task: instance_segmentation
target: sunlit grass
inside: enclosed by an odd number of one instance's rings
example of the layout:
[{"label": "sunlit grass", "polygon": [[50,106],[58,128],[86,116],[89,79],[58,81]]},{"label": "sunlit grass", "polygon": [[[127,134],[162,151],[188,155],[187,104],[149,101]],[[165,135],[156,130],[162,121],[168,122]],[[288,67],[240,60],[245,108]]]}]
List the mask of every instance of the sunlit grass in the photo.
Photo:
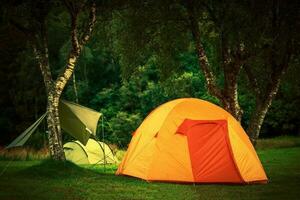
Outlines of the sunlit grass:
[{"label": "sunlit grass", "polygon": [[300,137],[294,136],[279,136],[279,137],[264,139],[259,139],[257,143],[256,149],[260,150],[261,149],[279,148],[284,148],[289,147],[300,146]]},{"label": "sunlit grass", "polygon": [[49,157],[49,152],[47,148],[44,148],[37,150],[34,149],[29,147],[18,147],[16,148],[4,149],[0,149],[0,160],[39,160],[48,159]]},{"label": "sunlit grass", "polygon": [[258,150],[258,154],[262,162],[270,182],[264,185],[242,185],[202,184],[185,184],[149,182],[134,178],[125,176],[115,176],[116,165],[106,165],[105,167],[100,165],[94,165],[77,166],[68,162],[55,162],[49,159],[36,161],[0,161],[0,173],[3,172],[0,176],[0,199],[71,199],[132,200],[154,200],[158,199],[171,200],[220,199],[230,200],[239,199],[252,200],[261,199],[299,199],[300,193],[299,187],[300,183],[300,147],[274,149]]}]

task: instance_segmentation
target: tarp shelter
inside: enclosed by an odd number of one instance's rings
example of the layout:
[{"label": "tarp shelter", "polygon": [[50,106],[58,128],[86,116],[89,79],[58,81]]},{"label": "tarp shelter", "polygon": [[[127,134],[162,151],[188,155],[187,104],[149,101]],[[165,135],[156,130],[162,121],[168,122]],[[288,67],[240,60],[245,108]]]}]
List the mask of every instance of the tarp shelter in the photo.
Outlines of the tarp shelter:
[{"label": "tarp shelter", "polygon": [[[100,117],[101,113],[91,109],[69,101],[61,100],[59,106],[59,113],[61,128],[69,134],[81,142],[81,143],[86,144],[91,134],[92,135],[96,135],[97,124]],[[21,146],[29,139],[32,134],[38,127],[45,117],[47,113],[45,113],[33,124],[28,128],[19,136],[15,140],[9,144],[6,148]]]},{"label": "tarp shelter", "polygon": [[64,150],[67,161],[68,160],[76,164],[113,164],[117,163],[117,159],[108,145],[102,142],[97,141],[93,139],[89,139],[86,145],[84,145],[78,141],[74,141],[64,144]]},{"label": "tarp shelter", "polygon": [[126,153],[116,173],[119,175],[127,175],[137,177],[145,180],[152,181],[186,182],[201,183],[244,183],[257,182],[264,183],[268,180],[261,163],[247,135],[238,121],[226,111],[219,107],[206,101],[192,98],[184,98],[171,101],[164,104],[152,111],[134,133]]},{"label": "tarp shelter", "polygon": [[45,117],[46,115],[46,113],[44,114],[35,122],[29,127],[20,135],[7,146],[6,148],[17,147],[19,146],[23,146],[33,133],[38,127]]},{"label": "tarp shelter", "polygon": [[86,144],[91,134],[92,135],[96,135],[97,124],[99,119],[101,115],[101,113],[91,109],[72,102],[64,101],[66,100],[61,100],[59,106],[59,112],[61,125],[62,129],[84,144]]}]

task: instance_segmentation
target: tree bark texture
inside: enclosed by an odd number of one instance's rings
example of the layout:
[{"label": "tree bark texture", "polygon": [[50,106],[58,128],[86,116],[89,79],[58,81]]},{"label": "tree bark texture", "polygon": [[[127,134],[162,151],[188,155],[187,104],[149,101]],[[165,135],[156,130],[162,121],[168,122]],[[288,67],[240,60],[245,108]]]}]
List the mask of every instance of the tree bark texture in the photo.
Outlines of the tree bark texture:
[{"label": "tree bark texture", "polygon": [[48,93],[48,98],[47,111],[48,115],[47,116],[48,136],[49,149],[51,157],[55,160],[65,160],[65,155],[63,150],[62,137],[61,126],[60,128],[59,112],[58,108],[59,102],[59,98],[55,93],[55,91],[51,91],[53,92]]},{"label": "tree bark texture", "polygon": [[255,109],[252,113],[252,114],[249,125],[247,129],[247,132],[249,135],[253,144],[256,145],[256,142],[259,137],[260,130],[266,115],[272,103],[272,101],[276,95],[278,91],[280,83],[281,78],[277,78],[279,79],[275,80],[271,89],[265,98],[262,100],[257,99],[256,101],[256,105]]},{"label": "tree bark texture", "polygon": [[[43,52],[39,47],[38,49],[34,42],[33,45],[33,49],[34,53],[42,74],[46,90],[47,98],[47,116],[48,138],[48,142],[49,150],[51,157],[55,160],[65,160],[65,157],[63,149],[60,124],[58,111],[59,97],[56,93],[54,89],[53,84],[52,77],[48,60],[48,51],[46,50],[47,46],[43,46],[44,50]],[[41,37],[46,37],[46,35],[42,35]]]},{"label": "tree bark texture", "polygon": [[96,6],[94,2],[90,8],[90,13],[89,22],[80,40],[78,38],[77,19],[80,9],[74,9],[77,7],[71,2],[67,3],[68,8],[71,18],[71,39],[72,47],[70,51],[65,69],[62,74],[58,76],[56,80],[54,81],[51,73],[51,69],[49,63],[49,59],[47,39],[46,30],[45,31],[46,24],[46,20],[42,21],[42,27],[40,31],[34,38],[31,42],[33,47],[33,51],[41,71],[43,78],[46,90],[47,96],[47,115],[48,137],[49,149],[51,157],[55,160],[65,160],[65,155],[63,149],[62,139],[62,135],[59,116],[59,103],[61,95],[67,83],[71,77],[77,60],[83,47],[89,39],[96,21]]},{"label": "tree bark texture", "polygon": [[[286,63],[282,64],[282,66],[276,67],[273,68],[273,72],[271,78],[272,79],[268,85],[266,91],[263,96],[261,92],[257,93],[256,96],[256,105],[255,109],[252,113],[247,131],[254,146],[256,145],[256,142],[259,137],[259,135],[263,122],[268,111],[271,105],[273,100],[278,92],[282,76],[286,71],[288,67],[288,61],[287,59]],[[247,74],[250,81],[256,82],[257,81],[249,78],[253,75],[251,74],[249,67],[246,71]],[[254,89],[259,91],[259,88]]]},{"label": "tree bark texture", "polygon": [[238,78],[241,68],[241,63],[237,62],[231,63],[230,61],[229,63],[225,62],[223,67],[224,73],[224,77],[223,104],[224,109],[228,111],[230,113],[239,121],[241,121],[243,113],[243,112],[240,106],[238,98]]},{"label": "tree bark texture", "polygon": [[79,103],[78,94],[76,80],[75,72],[73,72],[73,87],[75,98],[75,102],[78,103]]},{"label": "tree bark texture", "polygon": [[242,64],[242,62],[228,61],[229,58],[224,59],[223,62],[224,75],[225,79],[224,88],[222,89],[217,85],[216,81],[216,77],[213,72],[209,62],[204,48],[201,41],[201,36],[199,28],[198,21],[195,16],[195,11],[193,7],[193,0],[186,0],[186,6],[189,20],[190,28],[195,44],[200,68],[204,75],[206,82],[207,89],[210,94],[218,99],[221,103],[224,109],[230,113],[239,121],[241,121],[242,115],[243,113],[238,101],[238,88],[237,81],[238,77]]},{"label": "tree bark texture", "polygon": [[198,57],[199,66],[202,71],[204,74],[207,85],[208,92],[220,100],[222,100],[222,92],[217,86],[216,82],[216,78],[212,70],[211,69],[207,56],[202,44],[201,40],[201,36],[197,19],[195,17],[195,13],[192,0],[187,0],[186,2],[186,6],[188,14],[190,27],[191,32],[195,43],[197,55]]},{"label": "tree bark texture", "polygon": [[[280,30],[282,23],[279,13],[279,7],[278,1],[274,1],[272,8],[272,31],[271,36],[274,41],[269,48],[269,55],[267,60],[268,62],[267,64],[271,66],[272,68],[270,79],[265,90],[264,90],[258,85],[258,81],[253,73],[251,68],[249,65],[245,65],[245,71],[248,77],[250,85],[255,95],[256,99],[256,105],[255,109],[252,114],[247,131],[254,146],[256,145],[256,142],[259,137],[260,131],[266,115],[279,89],[280,84],[282,77],[286,72],[289,66],[294,46],[294,44],[290,38],[287,39],[285,43],[284,49],[278,48],[276,44],[283,41],[278,40],[280,39],[278,30]],[[278,52],[282,52],[282,57],[278,56]],[[278,61],[278,57],[282,58]]]}]

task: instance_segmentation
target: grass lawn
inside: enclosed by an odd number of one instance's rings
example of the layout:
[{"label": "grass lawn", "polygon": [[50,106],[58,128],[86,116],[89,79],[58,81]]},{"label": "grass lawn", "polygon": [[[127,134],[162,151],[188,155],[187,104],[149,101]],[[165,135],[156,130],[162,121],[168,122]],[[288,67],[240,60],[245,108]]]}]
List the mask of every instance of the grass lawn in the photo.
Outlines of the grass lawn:
[{"label": "grass lawn", "polygon": [[95,199],[119,199],[117,200],[133,199],[231,199],[300,199],[300,147],[291,147],[287,148],[259,150],[258,152],[270,181],[267,185],[204,185],[157,183],[148,183],[142,180],[129,177],[117,176],[114,175],[115,166],[106,167],[106,170],[102,167],[79,167],[69,163],[59,163],[47,160],[41,161],[0,161],[0,199]]}]

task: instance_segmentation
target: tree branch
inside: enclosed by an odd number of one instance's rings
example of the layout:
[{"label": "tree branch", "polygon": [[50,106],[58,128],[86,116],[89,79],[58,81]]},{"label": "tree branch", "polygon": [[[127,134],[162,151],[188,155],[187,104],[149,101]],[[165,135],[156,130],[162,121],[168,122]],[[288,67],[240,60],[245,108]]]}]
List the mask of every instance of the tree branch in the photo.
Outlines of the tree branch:
[{"label": "tree branch", "polygon": [[250,65],[246,64],[245,63],[244,67],[249,83],[250,86],[253,91],[254,91],[257,98],[261,98],[261,91],[258,84],[258,80],[257,79],[253,73],[252,69],[251,69]]},{"label": "tree branch", "polygon": [[271,81],[269,83],[266,90],[266,98],[273,98],[276,94],[278,90],[280,82],[282,77],[286,72],[288,68],[291,56],[291,52],[289,48],[287,46],[287,50],[285,55],[280,63],[280,64],[273,66],[272,67]]},{"label": "tree branch", "polygon": [[[36,32],[37,33],[34,32],[30,29],[25,27],[12,19],[10,19],[9,22],[26,36],[29,40],[29,44],[32,46],[34,55],[37,62],[41,71],[45,85],[47,91],[51,90],[52,85],[53,81],[52,80],[52,76],[49,64],[47,41],[47,31],[45,25],[45,21],[42,20],[44,19],[38,19],[41,24],[41,30],[40,35]],[[39,45],[37,44],[42,43]]]},{"label": "tree branch", "polygon": [[90,13],[89,22],[82,39],[79,42],[78,37],[77,20],[79,12],[80,9],[81,11],[82,5],[78,5],[81,7],[79,8],[74,8],[74,5],[66,0],[65,1],[67,6],[69,6],[68,10],[71,17],[71,38],[72,48],[69,54],[67,65],[63,73],[59,76],[58,77],[56,81],[55,86],[57,90],[57,96],[60,96],[68,80],[69,80],[73,73],[75,65],[82,49],[84,44],[89,40],[90,36],[95,24],[96,18],[96,4],[94,3],[93,2],[90,8]]},{"label": "tree branch", "polygon": [[217,86],[216,82],[216,78],[209,64],[207,56],[201,42],[201,34],[200,34],[198,22],[195,17],[195,13],[192,0],[186,0],[186,6],[188,14],[190,25],[190,27],[194,41],[195,41],[196,48],[198,56],[199,64],[204,74],[206,80],[208,92],[212,95],[219,99],[221,101],[223,101],[223,97],[222,90]]},{"label": "tree branch", "polygon": [[93,29],[95,25],[96,21],[96,5],[94,1],[90,7],[89,18],[89,22],[83,34],[81,39],[80,40],[80,46],[84,46],[86,44],[90,37]]},{"label": "tree branch", "polygon": [[78,39],[78,29],[77,22],[79,11],[80,13],[81,6],[77,5],[76,6],[76,2],[73,2],[69,0],[63,0],[64,3],[69,13],[71,20],[71,40],[72,50],[74,54],[79,55],[80,53],[80,45]]},{"label": "tree branch", "polygon": [[71,41],[73,53],[79,56],[80,52],[80,47],[78,39],[78,34],[77,21],[78,13],[74,13],[72,14],[71,15]]},{"label": "tree branch", "polygon": [[[48,93],[51,89],[53,81],[52,80],[52,76],[51,72],[50,67],[48,64],[48,62],[46,63],[45,55],[39,50],[38,49],[35,43],[32,42],[31,44],[33,48],[33,52],[37,61],[43,77],[44,82],[46,89],[46,90]],[[47,57],[48,59],[48,56]]]}]

